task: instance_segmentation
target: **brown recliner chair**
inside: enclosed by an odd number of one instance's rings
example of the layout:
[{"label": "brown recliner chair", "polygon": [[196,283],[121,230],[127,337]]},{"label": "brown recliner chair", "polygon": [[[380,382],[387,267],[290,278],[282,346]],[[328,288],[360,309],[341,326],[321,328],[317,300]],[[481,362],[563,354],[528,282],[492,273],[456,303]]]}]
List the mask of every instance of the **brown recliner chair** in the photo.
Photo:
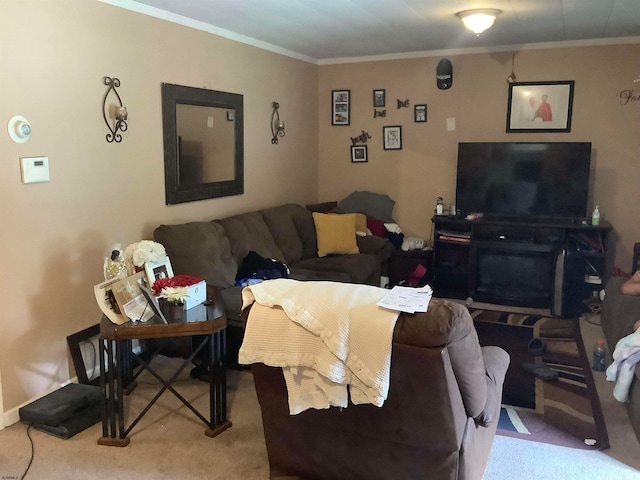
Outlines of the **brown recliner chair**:
[{"label": "brown recliner chair", "polygon": [[452,480],[481,479],[486,468],[498,422],[504,376],[509,363],[509,354],[497,347],[480,347],[472,319],[464,306],[444,300],[432,299],[427,312],[413,315],[401,315],[396,325],[393,340],[390,389],[383,407],[351,404],[345,409],[309,410],[293,416],[289,414],[287,391],[281,369],[253,363],[252,370],[261,411],[272,478],[397,480],[406,479]]}]

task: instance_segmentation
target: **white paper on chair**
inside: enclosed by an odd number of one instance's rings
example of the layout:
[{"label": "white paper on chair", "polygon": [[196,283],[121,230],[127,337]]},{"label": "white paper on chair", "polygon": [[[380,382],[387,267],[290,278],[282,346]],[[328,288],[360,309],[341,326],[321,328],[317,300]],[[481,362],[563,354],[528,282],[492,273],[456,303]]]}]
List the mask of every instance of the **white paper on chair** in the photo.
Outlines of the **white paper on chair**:
[{"label": "white paper on chair", "polygon": [[380,307],[407,313],[426,312],[433,293],[431,288],[428,284],[423,287],[419,288],[395,286],[376,304]]}]

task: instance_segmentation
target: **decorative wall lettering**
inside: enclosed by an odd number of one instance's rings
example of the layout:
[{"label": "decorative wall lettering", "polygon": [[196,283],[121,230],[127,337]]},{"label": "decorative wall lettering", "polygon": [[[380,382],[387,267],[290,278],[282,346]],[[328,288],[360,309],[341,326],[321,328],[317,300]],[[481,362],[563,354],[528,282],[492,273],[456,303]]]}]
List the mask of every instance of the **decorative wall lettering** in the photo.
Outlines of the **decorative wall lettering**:
[{"label": "decorative wall lettering", "polygon": [[409,99],[407,99],[403,101],[399,99],[397,101],[397,107],[398,109],[402,108],[406,108],[409,107]]},{"label": "decorative wall lettering", "polygon": [[640,101],[640,93],[636,90],[626,89],[619,92],[617,96],[620,98],[620,104],[624,106],[632,102],[636,102]]},{"label": "decorative wall lettering", "polygon": [[367,142],[367,140],[372,138],[368,133],[363,130],[362,129],[362,133],[359,136],[355,137],[351,137],[352,145],[356,145],[358,142],[365,143]]},{"label": "decorative wall lettering", "polygon": [[375,110],[374,108],[374,118],[381,117],[386,117],[386,109],[382,110]]}]

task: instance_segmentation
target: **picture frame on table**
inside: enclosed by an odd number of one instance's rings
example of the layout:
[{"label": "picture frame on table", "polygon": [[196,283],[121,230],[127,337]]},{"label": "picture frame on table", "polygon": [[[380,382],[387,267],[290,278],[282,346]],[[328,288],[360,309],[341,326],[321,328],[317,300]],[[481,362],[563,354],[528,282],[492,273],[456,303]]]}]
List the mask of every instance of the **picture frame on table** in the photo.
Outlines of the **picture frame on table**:
[{"label": "picture frame on table", "polygon": [[368,162],[368,150],[366,145],[362,145],[358,146],[351,146],[351,163],[363,163]]},{"label": "picture frame on table", "polygon": [[384,89],[377,89],[373,90],[373,106],[374,108],[385,107],[386,103],[386,90]]},{"label": "picture frame on table", "polygon": [[168,256],[163,257],[163,258],[156,261],[147,261],[144,266],[147,279],[148,288],[152,288],[154,283],[156,279],[161,278],[170,278],[174,276],[173,270]]},{"label": "picture frame on table", "polygon": [[332,90],[332,125],[337,126],[346,126],[350,125],[350,90]]},{"label": "picture frame on table", "polygon": [[414,105],[414,122],[418,123],[422,123],[427,122],[427,105],[425,104],[418,104]]},{"label": "picture frame on table", "polygon": [[384,150],[402,150],[402,126],[383,126],[383,146]]},{"label": "picture frame on table", "polygon": [[552,81],[542,82],[516,82],[509,84],[508,106],[506,133],[547,132],[571,132],[571,125],[574,85],[575,81]]}]

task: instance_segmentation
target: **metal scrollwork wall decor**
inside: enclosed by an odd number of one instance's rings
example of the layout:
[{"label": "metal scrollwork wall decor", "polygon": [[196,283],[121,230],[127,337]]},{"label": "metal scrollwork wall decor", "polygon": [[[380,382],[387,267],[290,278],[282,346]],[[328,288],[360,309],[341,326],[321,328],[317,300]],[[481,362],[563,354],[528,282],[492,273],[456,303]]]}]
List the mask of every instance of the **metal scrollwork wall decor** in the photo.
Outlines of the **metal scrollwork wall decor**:
[{"label": "metal scrollwork wall decor", "polygon": [[[127,122],[126,122],[128,115],[127,109],[123,104],[121,98],[116,89],[116,88],[120,87],[120,81],[118,78],[105,76],[103,80],[104,84],[109,87],[106,92],[103,99],[103,117],[110,133],[106,134],[106,140],[110,143],[114,142],[119,143],[122,141],[122,136],[119,132],[126,132],[128,128]],[[118,102],[112,106],[114,106],[113,111],[111,111],[111,104],[107,106],[107,99],[112,91]],[[115,120],[114,126],[112,127],[109,121],[108,116]]]},{"label": "metal scrollwork wall decor", "polygon": [[272,144],[278,144],[278,136],[283,137],[285,134],[285,128],[284,121],[280,120],[279,113],[279,102],[273,102],[272,105],[273,111],[271,119]]}]

